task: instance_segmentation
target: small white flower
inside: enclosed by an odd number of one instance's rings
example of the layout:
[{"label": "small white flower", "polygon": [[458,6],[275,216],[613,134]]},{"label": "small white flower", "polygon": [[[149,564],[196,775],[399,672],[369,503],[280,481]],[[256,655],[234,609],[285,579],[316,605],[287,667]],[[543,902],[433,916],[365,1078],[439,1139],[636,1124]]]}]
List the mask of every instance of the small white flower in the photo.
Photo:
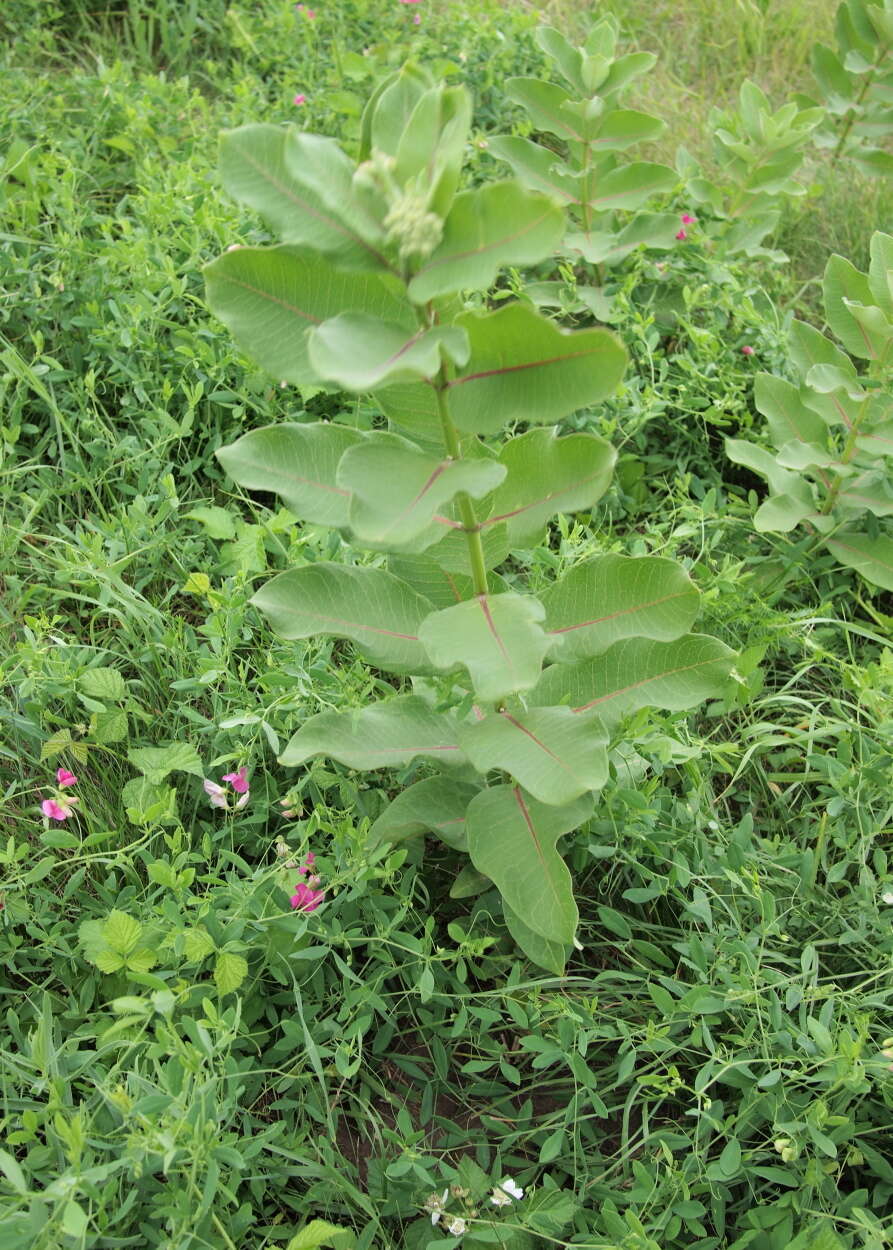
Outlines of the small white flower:
[{"label": "small white flower", "polygon": [[886,891],[881,895],[882,902],[888,905],[893,905],[893,891]]},{"label": "small white flower", "polygon": [[465,1220],[457,1216],[451,1218],[446,1225],[448,1232],[454,1235],[461,1235],[466,1231],[467,1225]]},{"label": "small white flower", "polygon": [[442,1212],[438,1210],[431,1212],[431,1221],[432,1225],[436,1225],[439,1221],[441,1217]]},{"label": "small white flower", "polygon": [[501,1207],[511,1205],[512,1200],[508,1194],[498,1187],[494,1187],[491,1195],[490,1202],[497,1207]]},{"label": "small white flower", "polygon": [[523,1197],[524,1191],[522,1187],[518,1186],[512,1178],[504,1178],[499,1184],[498,1189],[509,1195],[511,1199],[518,1200]]}]

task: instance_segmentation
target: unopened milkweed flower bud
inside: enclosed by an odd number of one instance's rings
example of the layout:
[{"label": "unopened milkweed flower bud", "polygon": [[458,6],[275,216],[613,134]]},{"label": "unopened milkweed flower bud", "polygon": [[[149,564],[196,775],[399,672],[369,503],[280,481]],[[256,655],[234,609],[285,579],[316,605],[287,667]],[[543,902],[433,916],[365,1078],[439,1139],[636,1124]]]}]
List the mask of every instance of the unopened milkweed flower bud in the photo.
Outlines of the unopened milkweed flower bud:
[{"label": "unopened milkweed flower bud", "polygon": [[434,251],[442,238],[443,222],[441,218],[428,210],[425,198],[418,193],[408,192],[403,194],[394,202],[383,223],[387,231],[387,241],[398,245],[400,258],[405,260],[411,257],[424,259]]}]

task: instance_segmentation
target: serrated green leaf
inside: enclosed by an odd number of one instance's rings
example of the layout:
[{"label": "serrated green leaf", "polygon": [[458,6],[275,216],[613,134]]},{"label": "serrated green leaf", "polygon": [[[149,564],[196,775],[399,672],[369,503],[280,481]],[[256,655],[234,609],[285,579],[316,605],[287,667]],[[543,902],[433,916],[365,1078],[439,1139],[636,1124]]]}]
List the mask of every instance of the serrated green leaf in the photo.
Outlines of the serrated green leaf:
[{"label": "serrated green leaf", "polygon": [[429,379],[437,375],[445,358],[463,366],[469,357],[466,333],[454,326],[437,326],[427,330],[393,324],[365,313],[341,313],[312,328],[308,336],[307,345],[311,366],[320,378],[354,392],[364,392],[413,379]]},{"label": "serrated green leaf", "polygon": [[310,1222],[293,1237],[288,1244],[286,1250],[317,1250],[318,1247],[331,1246],[337,1250],[341,1250],[352,1243],[354,1239],[349,1229],[345,1229],[331,1224],[324,1220],[317,1219]]},{"label": "serrated green leaf", "polygon": [[592,813],[591,801],[585,798],[565,807],[547,806],[532,798],[516,786],[502,785],[482,791],[470,803],[466,818],[469,853],[476,868],[494,881],[506,903],[536,933],[550,941],[568,945],[572,943],[577,923],[577,912],[569,870],[555,848],[558,838],[578,827]]},{"label": "serrated green leaf", "polygon": [[615,644],[599,656],[573,664],[553,664],[547,668],[529,700],[538,707],[566,703],[578,712],[595,711],[610,730],[626,716],[642,707],[656,707],[672,711],[687,710],[708,699],[721,696],[735,659],[735,653],[718,640],[706,635],[689,634],[670,642],[653,641],[645,638],[630,638]]},{"label": "serrated green leaf", "polygon": [[126,957],[136,949],[142,934],[142,926],[138,921],[122,911],[115,909],[109,915],[102,927],[102,936],[105,943],[114,951]]},{"label": "serrated green leaf", "polygon": [[357,769],[403,766],[418,756],[430,756],[444,763],[463,763],[465,758],[458,745],[455,723],[449,716],[436,713],[419,697],[410,695],[397,697],[364,708],[343,712],[324,711],[308,719],[291,739],[280,757],[280,763],[289,766],[299,765],[315,755],[325,755]]},{"label": "serrated green leaf", "polygon": [[43,743],[41,751],[41,762],[47,759],[51,759],[70,747],[72,743],[71,731],[67,728],[58,730]]},{"label": "serrated green leaf", "polygon": [[418,639],[418,627],[431,610],[431,604],[404,582],[384,570],[321,562],[283,573],[264,584],[250,601],[264,613],[275,631],[284,638],[296,639],[322,635],[350,638],[373,665],[394,672],[419,673],[431,668],[427,654]]},{"label": "serrated green leaf", "polygon": [[147,973],[157,964],[157,957],[153,951],[144,947],[136,951],[127,957],[126,962],[126,966],[129,971],[136,973]]},{"label": "serrated green leaf", "polygon": [[249,433],[216,452],[217,456],[227,473],[239,484],[250,489],[276,492],[295,516],[302,520],[333,527],[346,526],[349,515],[350,493],[338,486],[336,480],[337,466],[347,450],[361,442],[365,436],[359,431],[343,426],[320,422],[305,425],[286,423],[264,427]]},{"label": "serrated green leaf", "polygon": [[616,454],[609,443],[595,435],[580,433],[558,438],[556,429],[535,429],[505,442],[498,460],[506,469],[505,479],[494,494],[491,514],[484,523],[485,528],[505,521],[509,543],[517,547],[529,546],[537,540],[544,526],[556,512],[572,512],[592,506],[603,495],[611,480]]},{"label": "serrated green leaf", "polygon": [[132,749],[128,753],[129,762],[152,783],[160,783],[173,771],[183,772],[199,777],[204,776],[201,761],[195,748],[184,742],[177,742],[164,747],[149,747]]},{"label": "serrated green leaf", "polygon": [[125,957],[107,948],[104,948],[96,953],[91,961],[98,967],[100,971],[106,974],[111,974],[121,970],[126,965]]},{"label": "serrated green leaf", "polygon": [[450,382],[448,391],[453,419],[460,429],[473,433],[492,433],[509,420],[530,422],[538,425],[554,423],[582,407],[600,402],[616,390],[626,368],[626,352],[610,332],[598,329],[565,331],[527,305],[514,302],[493,313],[464,313],[457,321],[468,333],[472,353],[466,368]]},{"label": "serrated green leaf", "polygon": [[235,519],[227,509],[220,507],[203,505],[194,508],[185,514],[187,518],[196,520],[205,527],[209,537],[219,541],[235,539],[236,533]]},{"label": "serrated green leaf", "polygon": [[502,266],[534,264],[549,257],[557,247],[564,229],[564,214],[554,200],[538,192],[526,190],[520,183],[509,180],[480,187],[459,194],[446,220],[442,240],[434,251],[421,265],[409,284],[409,298],[420,304],[445,294],[465,290],[485,290],[491,286]]},{"label": "serrated green leaf", "polygon": [[248,964],[244,957],[236,953],[223,951],[219,953],[215,962],[214,973],[214,980],[220,995],[225,995],[238,989],[244,981],[248,972]]},{"label": "serrated green leaf", "polygon": [[452,459],[425,454],[412,443],[395,434],[374,432],[362,443],[346,452],[337,469],[337,482],[351,493],[349,523],[360,542],[396,548],[412,543],[426,547],[437,541],[442,534],[442,524],[436,524],[442,510],[460,491],[478,499],[495,489],[506,476],[506,468],[498,461],[486,459]]},{"label": "serrated green leaf", "polygon": [[276,379],[304,386],[321,381],[308,356],[308,331],[341,313],[363,313],[414,330],[415,318],[410,305],[396,296],[378,275],[342,271],[324,257],[287,246],[263,248],[243,247],[224,254],[205,268],[206,294],[211,311],[225,324],[240,347]]},{"label": "serrated green leaf", "polygon": [[465,849],[465,814],[468,804],[478,791],[476,787],[442,776],[435,776],[415,783],[399,793],[373,824],[369,832],[370,844],[374,846],[382,841],[397,842],[430,832],[436,833],[446,844],[456,849]]},{"label": "serrated green leaf", "polygon": [[513,777],[525,790],[542,803],[556,805],[567,804],[586,792],[600,789],[608,780],[607,735],[597,716],[576,714],[568,707],[553,707],[514,712],[504,710],[460,727],[459,742],[472,765],[482,774],[497,768]]},{"label": "serrated green leaf", "polygon": [[189,962],[200,962],[215,951],[217,945],[206,929],[200,926],[186,930],[184,937],[184,955]]},{"label": "serrated green leaf", "polygon": [[684,569],[674,561],[659,557],[632,557],[605,555],[576,566],[541,595],[546,611],[545,629],[563,642],[555,652],[555,660],[568,662],[595,655],[624,638],[639,636],[662,641],[670,641],[689,631],[698,613],[699,593]]},{"label": "serrated green leaf", "polygon": [[532,688],[538,680],[543,657],[553,644],[540,625],[545,613],[542,605],[534,597],[511,594],[477,595],[473,599],[433,613],[421,623],[419,637],[435,667],[447,670],[459,664],[467,669],[476,692],[481,699],[488,701],[500,699],[512,693]]},{"label": "serrated green leaf", "polygon": [[93,742],[99,745],[109,745],[126,739],[128,734],[128,720],[126,712],[122,709],[113,708],[105,711],[94,713],[91,718],[89,730],[90,736]]},{"label": "serrated green leaf", "polygon": [[126,695],[126,687],[123,677],[115,668],[104,666],[85,670],[78,679],[78,686],[81,692],[91,698],[116,702],[123,700]]}]

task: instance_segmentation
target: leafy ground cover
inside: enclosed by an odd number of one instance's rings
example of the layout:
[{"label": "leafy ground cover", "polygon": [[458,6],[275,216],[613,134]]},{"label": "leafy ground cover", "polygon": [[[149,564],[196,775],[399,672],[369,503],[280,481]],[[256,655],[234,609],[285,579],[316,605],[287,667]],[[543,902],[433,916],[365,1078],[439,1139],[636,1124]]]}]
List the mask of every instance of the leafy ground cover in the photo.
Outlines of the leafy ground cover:
[{"label": "leafy ground cover", "polygon": [[[378,76],[412,55],[475,92],[471,180],[494,176],[487,137],[526,124],[502,89],[508,75],[544,72],[528,6],[336,3],[294,4],[12,3],[4,5],[2,295],[0,306],[3,804],[0,1247],[197,1247],[336,1246],[573,1245],[630,1250],[830,1250],[891,1245],[891,915],[891,600],[825,556],[799,566],[795,540],[753,532],[760,479],[724,457],[723,437],[758,439],[757,370],[791,377],[785,343],[792,315],[822,326],[821,273],[833,249],[867,269],[870,233],[888,220],[889,186],[852,169],[830,179],[817,152],[799,175],[809,193],[787,209],[774,241],[791,262],[716,256],[697,230],[663,255],[632,256],[619,279],[611,321],[632,359],[620,392],[567,424],[609,438],[619,454],[615,482],[594,510],[561,523],[512,570],[535,592],[590,552],[671,556],[692,573],[703,595],[699,626],[738,652],[737,681],[695,715],[650,714],[637,728],[638,759],[613,772],[596,817],[564,845],[581,909],[580,944],[562,978],[527,963],[501,925],[493,892],[456,897],[460,856],[433,840],[374,846],[368,829],[392,795],[386,782],[319,759],[296,773],[276,761],[296,726],[319,710],[360,706],[391,687],[340,641],[283,642],[248,601],[268,576],[309,560],[345,558],[338,535],[292,524],[274,497],[237,492],[212,454],[250,429],[279,419],[372,418],[354,398],[282,388],[244,357],[206,308],[201,268],[233,242],[267,242],[259,220],[224,197],[216,177],[218,131],[250,122],[292,122],[355,143],[362,105]],[[706,116],[751,75],[780,103],[788,90],[810,91],[808,48],[831,31],[834,4],[614,4],[629,45],[662,52],[637,104],[672,121],[652,155],[670,163],[678,141],[707,160]],[[325,905],[291,908],[296,869],[312,851]],[[555,3],[545,16],[579,36],[579,6]],[[60,823],[40,807],[74,798],[75,814]],[[493,1186],[510,1176],[525,1196],[503,1200]]]}]

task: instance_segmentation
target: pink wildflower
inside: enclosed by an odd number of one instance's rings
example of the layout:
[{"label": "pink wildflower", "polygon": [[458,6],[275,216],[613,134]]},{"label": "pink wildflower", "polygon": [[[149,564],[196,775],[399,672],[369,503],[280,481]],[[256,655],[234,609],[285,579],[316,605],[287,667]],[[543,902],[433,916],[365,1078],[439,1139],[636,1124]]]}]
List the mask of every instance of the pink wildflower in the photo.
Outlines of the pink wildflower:
[{"label": "pink wildflower", "polygon": [[753,355],[755,350],[751,345],[745,345],[740,348],[743,355],[749,356]]},{"label": "pink wildflower", "polygon": [[696,224],[697,218],[690,214],[686,213],[681,215],[681,221],[683,225]]},{"label": "pink wildflower", "polygon": [[44,800],[41,804],[42,813],[49,818],[59,822],[63,821],[73,814],[74,806],[79,800],[73,796],[64,796],[60,794],[54,799]]},{"label": "pink wildflower", "polygon": [[295,892],[290,898],[291,909],[309,912],[315,910],[325,898],[325,891],[315,890],[300,880],[295,886]]},{"label": "pink wildflower", "polygon": [[297,93],[293,98],[293,104],[296,106],[300,106],[306,103],[306,96],[302,93]]},{"label": "pink wildflower", "polygon": [[231,784],[234,791],[239,794],[245,794],[249,792],[249,786],[247,776],[247,766],[242,766],[237,772],[223,775],[222,780]]},{"label": "pink wildflower", "polygon": [[[233,810],[239,810],[245,806],[249,799],[250,792],[247,774],[247,767],[243,766],[237,772],[224,775],[221,780],[231,785],[233,791],[240,796],[234,805]],[[208,795],[212,806],[228,811],[231,810],[228,792],[222,785],[210,780],[204,780],[203,785],[205,791]]]},{"label": "pink wildflower", "polygon": [[77,784],[78,778],[69,771],[63,768],[58,768],[56,775],[56,780],[60,787],[65,788]]},{"label": "pink wildflower", "polygon": [[406,5],[419,3],[419,0],[399,0],[399,2]]},{"label": "pink wildflower", "polygon": [[687,232],[683,229],[680,229],[675,236],[676,239],[682,241],[686,240],[687,236]]},{"label": "pink wildflower", "polygon": [[415,14],[413,18],[413,25],[421,25],[421,18],[419,14]]}]

